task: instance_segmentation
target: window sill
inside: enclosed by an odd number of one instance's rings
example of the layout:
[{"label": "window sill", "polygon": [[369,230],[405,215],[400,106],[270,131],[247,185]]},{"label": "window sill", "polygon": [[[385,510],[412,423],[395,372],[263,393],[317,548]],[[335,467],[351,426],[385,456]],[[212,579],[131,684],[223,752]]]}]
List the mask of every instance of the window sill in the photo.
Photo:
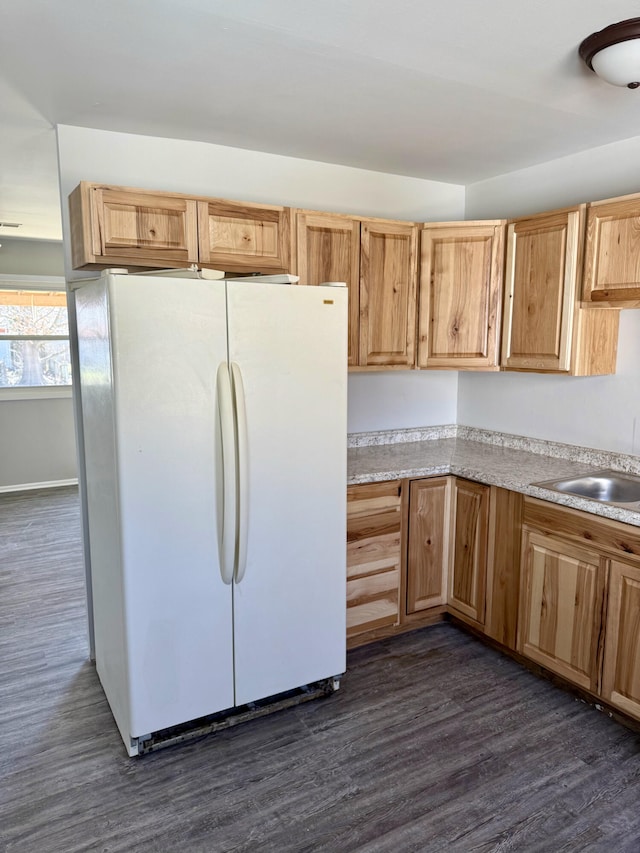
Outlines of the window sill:
[{"label": "window sill", "polygon": [[64,386],[46,386],[18,387],[0,388],[0,402],[20,400],[36,400],[66,398],[72,398],[72,389],[70,385]]}]

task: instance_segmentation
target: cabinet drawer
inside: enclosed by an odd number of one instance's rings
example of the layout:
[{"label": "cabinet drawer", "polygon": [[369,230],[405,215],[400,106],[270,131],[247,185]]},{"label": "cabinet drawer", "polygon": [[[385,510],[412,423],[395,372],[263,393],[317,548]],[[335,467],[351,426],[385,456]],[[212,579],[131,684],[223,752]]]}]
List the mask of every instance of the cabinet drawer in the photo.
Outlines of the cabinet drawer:
[{"label": "cabinet drawer", "polygon": [[399,569],[392,570],[365,576],[347,581],[347,637],[381,627],[398,623],[399,584],[400,576]]}]

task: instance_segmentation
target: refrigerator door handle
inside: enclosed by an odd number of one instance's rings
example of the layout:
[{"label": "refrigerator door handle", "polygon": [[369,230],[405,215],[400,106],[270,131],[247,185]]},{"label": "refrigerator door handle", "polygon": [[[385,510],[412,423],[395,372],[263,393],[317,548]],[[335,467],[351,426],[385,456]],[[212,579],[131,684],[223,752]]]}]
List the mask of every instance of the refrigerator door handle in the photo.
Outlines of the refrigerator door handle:
[{"label": "refrigerator door handle", "polygon": [[220,429],[222,464],[217,470],[217,477],[223,479],[218,489],[219,499],[217,504],[218,524],[218,543],[221,578],[225,584],[231,584],[233,580],[234,564],[236,547],[237,503],[236,463],[236,448],[232,386],[228,363],[224,361],[219,365],[217,373],[217,406]]},{"label": "refrigerator door handle", "polygon": [[238,529],[235,574],[235,582],[240,584],[245,574],[247,559],[249,491],[248,450],[248,438],[246,408],[244,388],[240,366],[233,361],[231,365],[232,382],[236,416],[237,436],[237,461],[238,501],[237,505],[238,519]]}]

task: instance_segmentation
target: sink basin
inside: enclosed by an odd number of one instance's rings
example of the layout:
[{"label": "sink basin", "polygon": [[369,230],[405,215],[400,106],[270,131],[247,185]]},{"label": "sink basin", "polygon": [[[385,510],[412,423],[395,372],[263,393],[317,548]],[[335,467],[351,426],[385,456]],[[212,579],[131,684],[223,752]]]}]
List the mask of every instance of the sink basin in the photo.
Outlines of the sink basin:
[{"label": "sink basin", "polygon": [[532,484],[545,488],[607,503],[618,504],[640,503],[640,477],[607,470],[602,470],[578,477],[547,481]]}]

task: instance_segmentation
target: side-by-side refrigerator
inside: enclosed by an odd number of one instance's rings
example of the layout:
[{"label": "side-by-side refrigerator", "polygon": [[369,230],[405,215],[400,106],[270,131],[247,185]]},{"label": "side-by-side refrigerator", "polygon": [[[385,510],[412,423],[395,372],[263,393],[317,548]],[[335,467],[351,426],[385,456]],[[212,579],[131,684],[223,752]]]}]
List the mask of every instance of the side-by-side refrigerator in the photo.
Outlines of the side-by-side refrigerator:
[{"label": "side-by-side refrigerator", "polygon": [[107,273],[78,287],[75,291],[97,671],[129,755],[138,754],[151,735],[207,716],[341,675],[345,669],[345,624],[347,296],[346,287],[275,284],[254,279],[211,281]]}]

